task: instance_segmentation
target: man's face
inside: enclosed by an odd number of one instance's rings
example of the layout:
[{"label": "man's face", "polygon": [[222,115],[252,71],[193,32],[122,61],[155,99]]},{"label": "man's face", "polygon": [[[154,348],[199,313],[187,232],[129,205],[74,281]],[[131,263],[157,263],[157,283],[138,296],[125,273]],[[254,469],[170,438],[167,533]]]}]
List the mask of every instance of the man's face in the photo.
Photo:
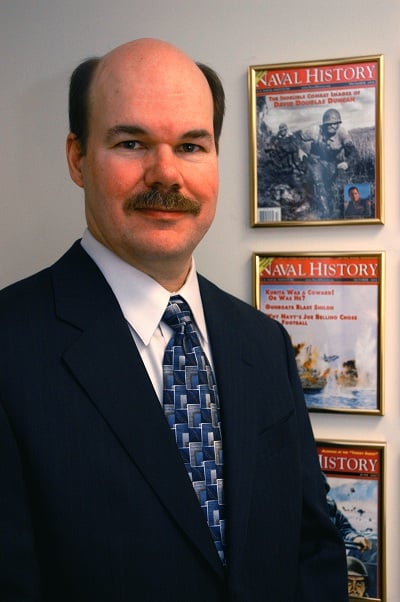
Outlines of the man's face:
[{"label": "man's face", "polygon": [[[86,214],[89,230],[102,243],[132,265],[149,273],[148,266],[168,260],[180,263],[189,261],[193,250],[211,225],[215,212],[218,189],[218,163],[213,131],[213,107],[212,96],[206,79],[197,67],[186,58],[167,46],[162,57],[148,52],[138,55],[137,49],[129,48],[100,65],[91,87],[90,102],[89,132],[86,154],[75,160],[79,168],[70,170],[75,182],[84,188]],[[196,212],[185,210],[167,210],[158,202],[157,207],[136,209],[134,200],[136,195],[153,190],[179,192],[196,205]],[[73,141],[69,154],[74,162]]]},{"label": "man's face", "polygon": [[349,194],[351,201],[356,202],[358,201],[360,197],[358,189],[354,188],[349,191]]},{"label": "man's face", "polygon": [[357,597],[363,597],[365,593],[365,581],[362,576],[348,575],[348,594]]},{"label": "man's face", "polygon": [[340,123],[338,122],[335,122],[331,123],[325,124],[325,131],[328,137],[333,136],[336,134],[336,133],[340,125]]}]

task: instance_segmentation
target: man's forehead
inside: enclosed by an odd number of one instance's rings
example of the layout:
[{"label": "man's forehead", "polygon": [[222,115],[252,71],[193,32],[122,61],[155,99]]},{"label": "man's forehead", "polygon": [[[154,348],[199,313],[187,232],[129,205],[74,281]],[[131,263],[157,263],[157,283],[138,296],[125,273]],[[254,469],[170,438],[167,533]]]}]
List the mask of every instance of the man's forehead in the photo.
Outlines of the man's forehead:
[{"label": "man's forehead", "polygon": [[138,126],[161,135],[197,129],[205,129],[213,135],[214,104],[211,90],[205,75],[193,61],[178,49],[159,41],[146,40],[138,43],[134,42],[122,46],[101,59],[94,75],[89,94],[90,111],[89,116],[92,126],[96,124],[103,129],[109,129],[122,124],[134,127]]},{"label": "man's forehead", "polygon": [[118,122],[136,120],[139,114],[152,115],[152,119],[156,120],[158,114],[160,120],[164,120],[173,113],[174,120],[181,121],[186,118],[190,121],[183,128],[205,127],[204,119],[213,120],[213,98],[207,81],[197,66],[193,69],[185,71],[180,68],[171,69],[169,65],[164,68],[160,65],[154,70],[143,69],[140,65],[136,68],[132,66],[128,69],[119,64],[115,67],[111,64],[100,70],[93,82],[90,93],[91,112],[93,117],[104,119],[107,112],[107,119],[113,114]]},{"label": "man's forehead", "polygon": [[195,65],[170,62],[158,63],[147,69],[142,64],[118,62],[99,66],[92,83],[90,94],[92,103],[97,97],[103,102],[117,101],[125,96],[133,101],[147,100],[149,104],[153,102],[161,108],[163,104],[175,98],[182,102],[206,104],[208,101],[212,107],[212,95],[207,80],[199,68]]}]

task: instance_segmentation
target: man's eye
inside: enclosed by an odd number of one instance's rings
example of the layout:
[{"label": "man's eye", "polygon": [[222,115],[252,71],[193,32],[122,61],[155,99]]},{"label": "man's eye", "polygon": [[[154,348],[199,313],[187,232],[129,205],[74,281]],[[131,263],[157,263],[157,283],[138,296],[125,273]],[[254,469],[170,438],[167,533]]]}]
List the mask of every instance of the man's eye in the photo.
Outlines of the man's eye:
[{"label": "man's eye", "polygon": [[200,150],[200,148],[198,145],[191,143],[184,143],[183,145],[182,143],[182,148],[183,152],[188,153],[192,153],[196,152]]},{"label": "man's eye", "polygon": [[139,146],[140,148],[140,144],[138,141],[134,140],[126,140],[121,142],[117,145],[125,149],[130,150],[137,150]]}]

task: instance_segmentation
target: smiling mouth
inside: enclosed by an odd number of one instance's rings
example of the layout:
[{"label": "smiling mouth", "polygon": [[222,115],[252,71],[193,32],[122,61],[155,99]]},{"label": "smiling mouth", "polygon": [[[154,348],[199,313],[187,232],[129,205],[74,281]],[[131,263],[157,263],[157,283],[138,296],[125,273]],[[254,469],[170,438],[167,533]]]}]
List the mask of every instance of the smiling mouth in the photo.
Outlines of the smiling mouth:
[{"label": "smiling mouth", "polygon": [[174,190],[164,192],[157,190],[152,190],[148,192],[138,194],[128,199],[124,205],[124,210],[128,215],[137,210],[143,210],[165,212],[179,212],[190,213],[194,215],[199,215],[201,208],[200,203],[196,200],[191,199]]}]

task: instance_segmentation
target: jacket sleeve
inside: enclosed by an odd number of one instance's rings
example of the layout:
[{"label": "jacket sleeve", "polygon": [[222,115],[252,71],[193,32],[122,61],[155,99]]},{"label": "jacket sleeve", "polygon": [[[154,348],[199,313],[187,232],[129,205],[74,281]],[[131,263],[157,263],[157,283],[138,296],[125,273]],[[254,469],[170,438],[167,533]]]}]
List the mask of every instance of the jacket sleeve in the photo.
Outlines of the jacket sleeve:
[{"label": "jacket sleeve", "polygon": [[303,481],[302,485],[303,497],[300,554],[297,592],[298,596],[295,600],[302,602],[347,602],[347,569],[344,543],[340,534],[330,519],[323,478],[320,468],[315,443],[302,389],[290,340],[286,331],[282,328],[286,342],[290,378],[294,395],[296,400],[301,449],[301,457]]}]

